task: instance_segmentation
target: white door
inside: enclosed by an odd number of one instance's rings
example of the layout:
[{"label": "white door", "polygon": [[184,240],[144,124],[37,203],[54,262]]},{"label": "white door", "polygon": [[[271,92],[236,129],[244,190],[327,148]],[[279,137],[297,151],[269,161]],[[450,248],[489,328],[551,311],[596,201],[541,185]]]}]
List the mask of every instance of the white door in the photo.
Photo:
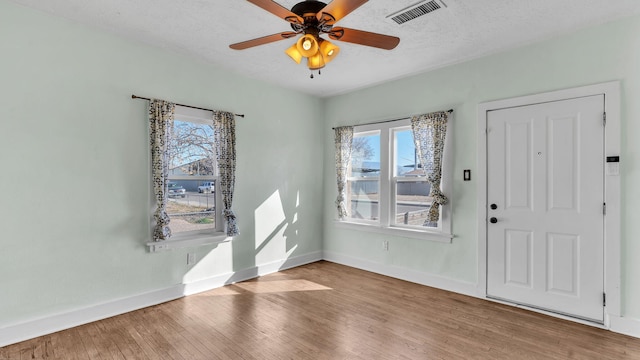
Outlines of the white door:
[{"label": "white door", "polygon": [[604,95],[599,95],[491,111],[487,114],[487,221],[487,293],[489,297],[603,323],[604,258],[603,254],[604,236]]}]

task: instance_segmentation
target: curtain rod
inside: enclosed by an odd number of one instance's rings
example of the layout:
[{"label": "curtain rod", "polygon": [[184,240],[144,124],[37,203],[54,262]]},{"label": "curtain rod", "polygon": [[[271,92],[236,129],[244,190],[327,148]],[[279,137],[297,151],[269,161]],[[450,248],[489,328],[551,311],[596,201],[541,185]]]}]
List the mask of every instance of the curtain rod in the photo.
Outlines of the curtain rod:
[{"label": "curtain rod", "polygon": [[[355,126],[361,126],[366,125],[379,124],[384,123],[397,121],[402,120],[408,119],[411,117],[405,117],[401,118],[386,120],[374,122],[352,125]],[[451,113],[455,110],[452,109],[450,109],[445,112]],[[335,127],[333,127],[332,130],[335,130]]]},{"label": "curtain rod", "polygon": [[[210,111],[214,112],[214,110],[205,108],[187,105],[181,104],[176,103],[175,105],[191,108],[208,111]],[[137,96],[135,95],[131,95],[132,99],[140,99],[150,101],[151,99],[149,98]],[[233,114],[236,116],[244,118],[246,116],[243,114]]]}]

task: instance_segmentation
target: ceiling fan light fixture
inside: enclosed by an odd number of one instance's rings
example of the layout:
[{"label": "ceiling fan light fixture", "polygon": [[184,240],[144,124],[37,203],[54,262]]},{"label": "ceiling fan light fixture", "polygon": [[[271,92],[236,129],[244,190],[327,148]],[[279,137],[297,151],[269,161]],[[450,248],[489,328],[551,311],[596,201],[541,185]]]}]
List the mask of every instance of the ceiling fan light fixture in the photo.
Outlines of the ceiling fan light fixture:
[{"label": "ceiling fan light fixture", "polygon": [[340,51],[340,48],[336,45],[327,40],[321,39],[320,40],[320,52],[322,55],[326,64],[330,62],[337,56]]},{"label": "ceiling fan light fixture", "polygon": [[[311,78],[313,78],[313,71],[318,69],[318,75],[325,64],[330,62],[340,53],[340,48],[321,36],[325,35],[330,39],[387,50],[393,50],[401,40],[397,37],[349,28],[334,27],[335,23],[370,0],[332,0],[328,3],[324,0],[301,0],[289,10],[273,0],[246,0],[270,13],[288,22],[293,31],[287,31],[261,37],[229,45],[230,49],[241,50],[282,40],[300,36],[291,47],[284,51],[299,65],[303,58],[307,58],[307,66],[312,72]],[[423,0],[419,3],[427,1],[434,2],[443,0]]]},{"label": "ceiling fan light fixture", "polygon": [[312,70],[318,70],[324,67],[325,65],[325,61],[321,53],[317,52],[316,54],[310,57],[308,57],[307,64],[309,69]]},{"label": "ceiling fan light fixture", "polygon": [[303,56],[302,55],[298,50],[297,45],[295,42],[291,47],[286,50],[285,53],[290,57],[299,65]]},{"label": "ceiling fan light fixture", "polygon": [[297,49],[302,56],[306,57],[310,57],[314,55],[318,52],[318,42],[314,36],[310,34],[305,34],[304,36],[300,37],[296,44]]}]

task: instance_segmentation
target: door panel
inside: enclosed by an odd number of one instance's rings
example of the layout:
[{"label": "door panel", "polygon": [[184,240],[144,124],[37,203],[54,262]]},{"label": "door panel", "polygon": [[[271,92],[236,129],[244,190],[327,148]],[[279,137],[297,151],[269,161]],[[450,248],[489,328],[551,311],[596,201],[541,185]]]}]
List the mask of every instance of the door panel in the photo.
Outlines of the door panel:
[{"label": "door panel", "polygon": [[549,157],[548,155],[549,169],[549,209],[557,209],[576,210],[576,203],[577,191],[579,187],[577,172],[577,164],[576,159],[578,159],[576,137],[578,136],[577,117],[563,117],[561,118],[551,118],[548,120],[549,126]]},{"label": "door panel", "polygon": [[586,97],[491,111],[487,115],[487,144],[488,204],[497,204],[497,210],[487,209],[488,217],[496,217],[497,223],[488,223],[487,244],[487,296],[599,322],[603,321],[602,295],[604,287],[603,253],[604,151],[604,129],[602,120],[604,96]]},{"label": "door panel", "polygon": [[521,122],[505,123],[505,136],[507,137],[505,150],[506,162],[506,207],[511,209],[520,208],[531,210],[531,165],[530,161],[531,157],[531,141],[532,134],[531,121],[526,119]]},{"label": "door panel", "polygon": [[548,254],[547,271],[548,277],[547,290],[562,295],[578,296],[578,287],[580,274],[577,262],[578,257],[579,237],[574,235],[557,234],[549,233],[547,236],[547,248]]},{"label": "door panel", "polygon": [[505,253],[506,257],[505,265],[506,283],[510,285],[532,287],[531,278],[532,270],[531,266],[532,252],[532,232],[508,230],[506,234],[506,238]]}]

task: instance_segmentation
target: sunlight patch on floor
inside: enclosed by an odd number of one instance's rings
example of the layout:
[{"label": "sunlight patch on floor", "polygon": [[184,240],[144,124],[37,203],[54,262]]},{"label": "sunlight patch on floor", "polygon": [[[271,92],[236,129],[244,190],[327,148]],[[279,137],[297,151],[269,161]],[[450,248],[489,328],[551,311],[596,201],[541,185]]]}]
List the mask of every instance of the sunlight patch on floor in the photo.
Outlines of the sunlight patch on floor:
[{"label": "sunlight patch on floor", "polygon": [[294,280],[287,280],[265,281],[238,283],[233,285],[242,289],[255,293],[272,293],[283,292],[306,291],[329,290],[333,290],[330,288],[310,281],[299,279]]},{"label": "sunlight patch on floor", "polygon": [[194,294],[193,296],[202,296],[206,297],[213,296],[222,296],[239,295],[242,293],[236,290],[235,291],[232,287],[226,286],[224,286],[198,294]]}]

